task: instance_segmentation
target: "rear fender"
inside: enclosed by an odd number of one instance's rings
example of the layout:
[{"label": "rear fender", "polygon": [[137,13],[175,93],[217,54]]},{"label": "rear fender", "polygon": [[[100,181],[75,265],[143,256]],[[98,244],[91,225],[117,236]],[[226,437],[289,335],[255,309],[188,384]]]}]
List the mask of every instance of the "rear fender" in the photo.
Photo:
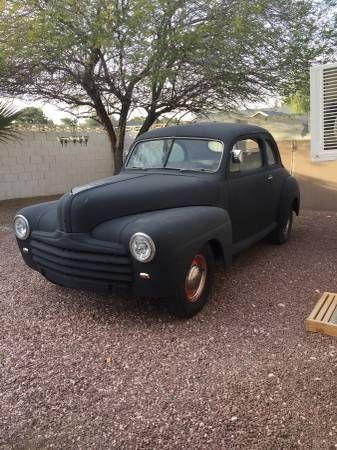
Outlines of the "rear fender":
[{"label": "rear fender", "polygon": [[291,208],[295,211],[297,215],[299,215],[300,207],[300,191],[299,186],[297,181],[294,177],[290,176],[286,178],[286,179],[283,185],[280,201],[278,213],[278,224],[285,225],[288,215],[289,209]]}]

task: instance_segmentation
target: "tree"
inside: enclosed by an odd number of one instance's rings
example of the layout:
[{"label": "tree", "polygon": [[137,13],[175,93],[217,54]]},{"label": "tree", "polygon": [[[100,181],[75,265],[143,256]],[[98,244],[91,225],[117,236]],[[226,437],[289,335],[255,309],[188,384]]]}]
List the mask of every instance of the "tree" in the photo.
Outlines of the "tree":
[{"label": "tree", "polygon": [[100,126],[101,125],[98,119],[94,117],[89,117],[88,119],[87,117],[84,123],[84,126],[88,128],[96,128]]},{"label": "tree", "polygon": [[17,138],[18,132],[13,128],[13,124],[16,119],[20,116],[20,112],[14,108],[4,102],[0,104],[0,142],[5,142],[11,139]]},{"label": "tree", "polygon": [[284,104],[289,107],[292,112],[296,114],[306,114],[309,112],[310,108],[310,92],[309,87],[307,90],[299,91],[295,92],[295,93],[284,100]]},{"label": "tree", "polygon": [[6,58],[5,71],[6,82],[0,88],[9,95],[25,95],[61,102],[83,117],[95,114],[108,133],[114,158],[115,172],[121,167],[125,133],[128,119],[133,111],[140,111],[146,115],[139,133],[147,131],[163,114],[203,113],[207,111],[234,107],[245,102],[262,100],[268,96],[278,94],[289,95],[297,90],[301,74],[308,69],[308,64],[321,50],[315,41],[318,32],[316,27],[318,8],[312,0],[201,0],[87,0],[50,2],[46,0],[7,0],[0,19],[7,32],[0,40],[0,53]]},{"label": "tree", "polygon": [[76,128],[78,126],[78,122],[76,118],[72,118],[74,119],[67,117],[65,117],[61,119],[62,124],[67,127]]},{"label": "tree", "polygon": [[130,126],[135,125],[143,124],[144,120],[145,122],[146,117],[142,116],[136,116],[128,120],[127,124]]},{"label": "tree", "polygon": [[46,117],[41,108],[33,107],[25,107],[27,108],[23,108],[17,121],[18,123],[27,124],[52,125],[54,123]]}]

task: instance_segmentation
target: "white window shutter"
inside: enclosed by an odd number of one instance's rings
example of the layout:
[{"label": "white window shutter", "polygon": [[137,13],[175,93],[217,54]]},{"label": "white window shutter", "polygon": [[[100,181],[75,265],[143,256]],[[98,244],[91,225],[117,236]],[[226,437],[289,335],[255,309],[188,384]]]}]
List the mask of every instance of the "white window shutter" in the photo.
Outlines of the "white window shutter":
[{"label": "white window shutter", "polygon": [[313,161],[325,161],[337,159],[337,64],[331,64],[319,65],[311,67],[310,75],[311,87],[310,111],[311,131],[311,152]]}]

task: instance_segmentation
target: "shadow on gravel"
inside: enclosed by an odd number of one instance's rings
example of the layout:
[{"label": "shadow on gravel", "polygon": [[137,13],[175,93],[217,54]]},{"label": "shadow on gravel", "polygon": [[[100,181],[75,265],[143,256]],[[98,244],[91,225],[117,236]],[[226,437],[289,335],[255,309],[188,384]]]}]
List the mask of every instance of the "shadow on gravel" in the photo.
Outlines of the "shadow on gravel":
[{"label": "shadow on gravel", "polygon": [[[147,322],[154,322],[158,321],[171,323],[176,322],[186,322],[186,320],[175,317],[170,311],[169,298],[155,299],[145,298],[130,296],[118,296],[111,294],[103,294],[92,291],[70,289],[59,286],[53,285],[41,276],[41,282],[50,284],[50,293],[48,297],[50,304],[56,303],[52,292],[57,292],[57,298],[62,301],[62,304],[71,311],[75,309],[83,313],[88,312],[101,322],[110,322],[112,316],[128,316],[131,323],[136,317]],[[210,294],[209,300],[202,312],[190,320],[211,320],[214,313],[219,306],[215,300],[218,290],[225,291],[226,295],[222,295],[223,305],[229,308],[234,308],[237,310],[245,307],[245,299],[240,295],[240,291],[227,282],[231,278],[241,280],[247,278],[246,269],[254,265],[258,265],[261,258],[268,258],[268,250],[271,246],[264,243],[260,243],[255,246],[241,253],[235,257],[232,267],[225,269],[221,260],[217,260],[215,265],[213,285]],[[228,298],[232,300],[228,304]]]}]

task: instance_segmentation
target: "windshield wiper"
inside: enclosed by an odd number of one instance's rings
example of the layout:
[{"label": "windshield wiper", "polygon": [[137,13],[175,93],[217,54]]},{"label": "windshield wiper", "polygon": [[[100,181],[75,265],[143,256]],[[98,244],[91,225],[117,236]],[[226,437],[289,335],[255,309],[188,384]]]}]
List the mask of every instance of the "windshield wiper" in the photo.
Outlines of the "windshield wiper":
[{"label": "windshield wiper", "polygon": [[148,169],[153,170],[180,170],[179,168],[163,167],[151,167]]},{"label": "windshield wiper", "polygon": [[142,170],[146,171],[147,170],[149,169],[145,167],[141,167],[133,166],[131,167],[127,167],[127,169]]},{"label": "windshield wiper", "polygon": [[159,168],[151,168],[157,170],[159,169],[164,170],[171,170],[181,172],[188,170],[188,169],[170,167],[161,167]]},{"label": "windshield wiper", "polygon": [[150,170],[171,170],[181,172],[206,172],[213,173],[213,171],[209,169],[204,168],[192,169],[186,168],[162,167],[140,167],[134,166],[132,167],[127,167],[127,169],[141,170],[145,171]]},{"label": "windshield wiper", "polygon": [[182,169],[177,169],[181,172],[206,172],[213,173],[213,171],[209,169],[203,168],[194,169],[180,168]]}]

